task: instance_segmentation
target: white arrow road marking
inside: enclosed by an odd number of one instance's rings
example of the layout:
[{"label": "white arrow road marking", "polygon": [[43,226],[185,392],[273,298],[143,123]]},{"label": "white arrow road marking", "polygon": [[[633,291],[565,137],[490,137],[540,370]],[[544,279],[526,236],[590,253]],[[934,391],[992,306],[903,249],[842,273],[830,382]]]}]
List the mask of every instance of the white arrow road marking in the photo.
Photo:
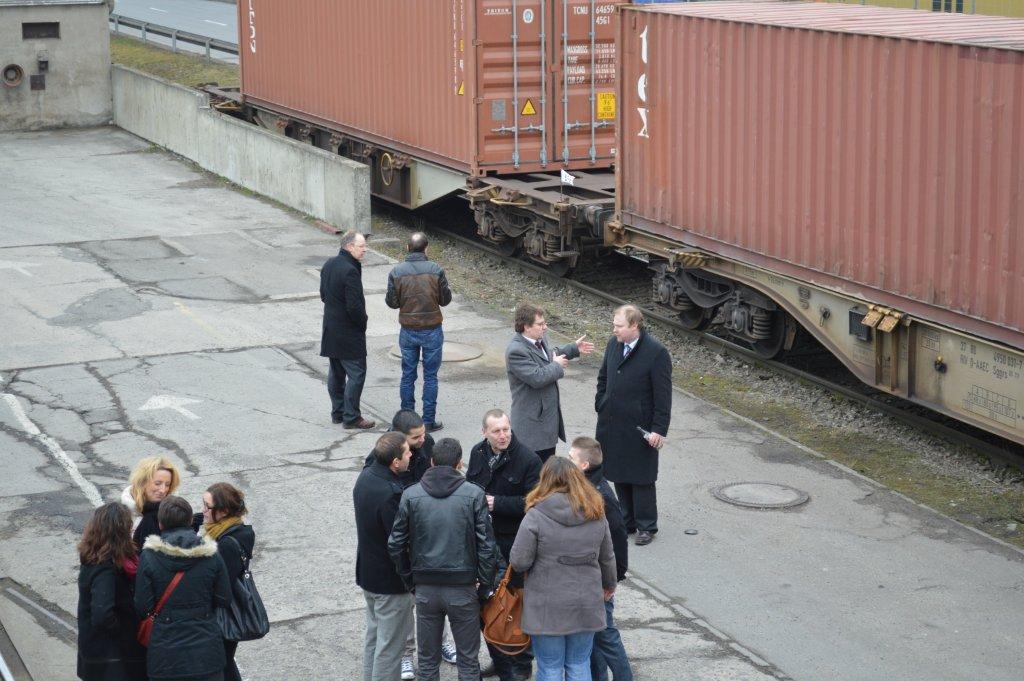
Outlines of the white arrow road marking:
[{"label": "white arrow road marking", "polygon": [[35,276],[26,269],[30,267],[39,267],[41,264],[31,263],[23,263],[8,261],[0,261],[0,270],[6,269],[15,270],[28,277],[33,277]]},{"label": "white arrow road marking", "polygon": [[191,411],[185,408],[185,405],[201,403],[203,401],[194,399],[171,395],[155,395],[147,400],[145,404],[140,407],[139,410],[153,410],[170,409],[190,419],[195,420],[201,418]]},{"label": "white arrow road marking", "polygon": [[74,461],[65,453],[55,439],[41,432],[39,428],[30,420],[14,394],[4,393],[2,396],[21,425],[23,430],[32,436],[49,451],[53,457],[69,475],[93,505],[99,507],[103,502],[102,496],[96,486],[82,475]]}]

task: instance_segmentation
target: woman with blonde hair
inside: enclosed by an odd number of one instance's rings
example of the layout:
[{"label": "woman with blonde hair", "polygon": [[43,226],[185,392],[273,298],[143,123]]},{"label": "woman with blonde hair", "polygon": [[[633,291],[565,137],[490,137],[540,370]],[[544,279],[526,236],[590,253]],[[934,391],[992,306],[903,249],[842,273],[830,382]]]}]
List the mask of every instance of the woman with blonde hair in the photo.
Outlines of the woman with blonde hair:
[{"label": "woman with blonde hair", "polygon": [[180,476],[174,464],[167,458],[157,456],[145,458],[138,462],[129,479],[129,485],[122,493],[121,501],[132,510],[133,514],[141,517],[132,537],[140,553],[147,537],[161,534],[157,516],[158,509],[161,501],[175,492],[180,484]]},{"label": "woman with blonde hair", "polygon": [[616,566],[610,532],[604,513],[603,498],[571,461],[555,455],[543,465],[538,485],[526,496],[526,513],[510,553],[510,564],[516,572],[526,573],[521,629],[531,635],[533,652],[537,662],[537,681],[590,681],[590,657],[595,633],[606,628],[604,602],[614,594],[616,582]]}]

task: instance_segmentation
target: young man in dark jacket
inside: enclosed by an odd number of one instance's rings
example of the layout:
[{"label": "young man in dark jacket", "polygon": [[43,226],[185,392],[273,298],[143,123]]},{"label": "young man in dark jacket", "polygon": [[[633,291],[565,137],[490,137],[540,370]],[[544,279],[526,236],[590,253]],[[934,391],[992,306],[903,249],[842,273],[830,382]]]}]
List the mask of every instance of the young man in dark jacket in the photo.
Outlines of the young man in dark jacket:
[{"label": "young man in dark jacket", "polygon": [[477,598],[477,584],[487,590],[494,582],[496,548],[494,544],[485,494],[478,486],[468,483],[462,475],[462,448],[456,439],[444,438],[435,446],[430,468],[418,482],[403,493],[389,542],[388,548],[399,574],[410,589],[415,588],[417,637],[419,642],[418,677],[421,681],[437,681],[445,614],[449,619],[457,652],[457,663],[460,681],[476,681],[479,677],[479,602]]},{"label": "young man in dark jacket", "polygon": [[339,253],[325,262],[320,272],[320,295],[324,308],[320,355],[329,359],[327,386],[332,405],[332,421],[350,429],[370,429],[376,423],[361,416],[360,401],[367,368],[366,333],[368,320],[362,283],[361,263],[366,251],[366,239],[361,233],[350,230],[341,236]]},{"label": "young man in dark jacket", "polygon": [[[569,459],[578,467],[601,494],[605,505],[605,513],[612,539],[616,562],[617,581],[625,579],[628,566],[628,543],[625,523],[616,496],[603,474],[603,454],[600,443],[590,437],[578,437],[573,440],[569,453]],[[616,681],[632,681],[633,675],[625,649],[613,618],[614,596],[605,601],[606,628],[595,634],[591,657],[591,673],[593,681],[607,681],[609,667]]]},{"label": "young man in dark jacket", "polygon": [[[403,486],[407,488],[418,482],[429,467],[435,440],[426,432],[425,424],[421,416],[414,411],[404,409],[397,412],[393,418],[391,430],[403,434],[410,449],[410,461],[408,469],[398,474]],[[374,455],[372,451],[365,459],[365,466],[371,466],[374,460]]]},{"label": "young man in dark jacket", "polygon": [[364,679],[372,681],[392,681],[400,678],[403,649],[412,627],[412,598],[390,559],[387,544],[403,489],[399,475],[409,467],[410,451],[402,433],[388,432],[379,438],[374,448],[374,462],[360,473],[353,490],[353,497],[357,535],[356,582],[363,590],[367,611],[367,627],[364,649]]},{"label": "young man in dark jacket", "polygon": [[417,232],[410,236],[408,244],[409,254],[405,261],[395,266],[389,275],[385,302],[389,307],[400,310],[399,317],[400,326],[399,345],[402,355],[402,378],[399,386],[402,410],[415,410],[415,385],[418,365],[422,354],[424,380],[423,385],[423,416],[428,432],[440,430],[444,425],[435,418],[438,388],[437,374],[442,362],[443,337],[441,308],[451,303],[452,295],[443,269],[425,256],[428,242],[425,234]]},{"label": "young man in dark jacket", "polygon": [[[466,478],[484,489],[497,545],[506,564],[517,533],[525,515],[525,497],[539,482],[541,465],[540,457],[516,440],[508,414],[499,409],[493,409],[485,413],[482,423],[483,441],[473,447]],[[506,656],[488,643],[488,648],[495,667],[484,671],[485,676],[495,671],[502,681],[516,681],[530,677],[533,655],[528,651],[516,656]],[[513,586],[522,587],[522,577],[517,575],[512,582]]]},{"label": "young man in dark jacket", "polygon": [[134,605],[140,617],[148,617],[177,573],[182,572],[183,576],[165,603],[154,624],[147,655],[147,668],[150,679],[194,679],[222,673],[226,663],[222,634],[215,616],[216,607],[229,607],[232,597],[232,590],[223,561],[218,557],[216,542],[209,538],[200,539],[191,529],[193,514],[189,503],[176,495],[162,499],[158,513],[161,534],[148,537],[144,544],[136,579]]}]

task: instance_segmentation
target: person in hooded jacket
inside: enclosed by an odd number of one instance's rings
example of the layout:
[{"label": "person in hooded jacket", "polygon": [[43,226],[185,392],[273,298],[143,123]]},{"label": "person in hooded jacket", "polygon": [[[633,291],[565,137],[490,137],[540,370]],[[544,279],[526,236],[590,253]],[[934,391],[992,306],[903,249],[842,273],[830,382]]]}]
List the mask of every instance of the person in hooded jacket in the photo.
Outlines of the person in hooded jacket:
[{"label": "person in hooded jacket", "polygon": [[138,552],[142,551],[143,544],[150,535],[160,535],[160,530],[157,518],[158,506],[164,498],[175,493],[180,484],[180,476],[175,466],[169,459],[162,457],[150,457],[140,460],[132,472],[129,481],[129,485],[122,493],[121,502],[140,518],[132,537]]},{"label": "person in hooded jacket", "polygon": [[137,613],[144,618],[151,613],[178,572],[183,576],[154,620],[147,656],[147,671],[151,679],[182,681],[223,681],[226,659],[222,635],[215,614],[216,608],[230,606],[232,592],[224,562],[217,554],[217,543],[210,537],[199,538],[191,529],[192,509],[186,500],[176,496],[168,496],[161,503],[157,514],[162,534],[146,539],[139,565],[134,602]]},{"label": "person in hooded jacket", "polygon": [[146,650],[135,640],[139,621],[132,604],[131,580],[124,567],[136,559],[136,550],[131,538],[132,520],[130,511],[121,503],[109,502],[96,509],[87,524],[78,548],[81,563],[79,577],[77,676],[84,681],[146,681]]},{"label": "person in hooded jacket", "polygon": [[[211,538],[216,541],[218,551],[224,563],[229,581],[233,584],[243,576],[254,551],[255,541],[255,534],[251,526],[244,523],[243,518],[247,512],[244,493],[229,483],[216,483],[208,487],[203,496],[203,524],[199,536]],[[239,642],[224,640],[226,663],[224,673],[226,681],[241,681],[241,676],[234,659]]]},{"label": "person in hooded jacket", "polygon": [[[587,480],[596,488],[603,498],[606,518],[612,539],[616,563],[617,581],[625,580],[628,567],[628,542],[624,519],[616,497],[610,485],[603,475],[603,453],[600,443],[590,437],[577,437],[572,442],[568,457],[584,474]],[[614,597],[605,600],[606,628],[596,633],[590,662],[593,681],[607,681],[609,668],[616,681],[632,681],[633,673],[619,632],[614,621]]]},{"label": "person in hooded jacket", "polygon": [[457,655],[457,664],[460,681],[477,681],[480,677],[478,657],[480,643],[478,585],[486,593],[494,583],[496,548],[494,544],[485,494],[478,486],[468,483],[460,472],[462,468],[462,448],[457,440],[445,438],[435,445],[431,465],[419,483],[405,490],[402,496],[388,544],[389,552],[399,574],[410,590],[415,590],[418,649],[418,678],[422,681],[438,681],[444,620],[446,615],[451,624]]},{"label": "person in hooded jacket", "polygon": [[521,629],[531,636],[531,644],[537,663],[537,681],[591,681],[590,658],[595,633],[604,629],[606,622],[604,602],[613,596],[616,585],[616,561],[602,497],[572,462],[564,457],[552,457],[544,464],[538,485],[526,498],[526,513],[510,553],[510,562],[513,570],[526,573]]}]

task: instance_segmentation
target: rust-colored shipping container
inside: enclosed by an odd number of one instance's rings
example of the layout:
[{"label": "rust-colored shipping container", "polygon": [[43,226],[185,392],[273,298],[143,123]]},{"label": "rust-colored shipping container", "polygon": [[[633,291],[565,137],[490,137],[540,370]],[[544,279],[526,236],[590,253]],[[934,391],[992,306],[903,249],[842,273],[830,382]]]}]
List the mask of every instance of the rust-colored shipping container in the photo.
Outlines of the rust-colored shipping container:
[{"label": "rust-colored shipping container", "polygon": [[706,251],[1023,349],[1024,343],[1024,20],[825,4],[758,4],[724,2],[622,7],[620,22],[620,132],[617,188],[620,219],[630,230]]},{"label": "rust-colored shipping container", "polygon": [[242,93],[248,102],[470,175],[536,171],[548,168],[593,169],[612,165],[615,115],[615,10],[618,0],[238,0]]}]

